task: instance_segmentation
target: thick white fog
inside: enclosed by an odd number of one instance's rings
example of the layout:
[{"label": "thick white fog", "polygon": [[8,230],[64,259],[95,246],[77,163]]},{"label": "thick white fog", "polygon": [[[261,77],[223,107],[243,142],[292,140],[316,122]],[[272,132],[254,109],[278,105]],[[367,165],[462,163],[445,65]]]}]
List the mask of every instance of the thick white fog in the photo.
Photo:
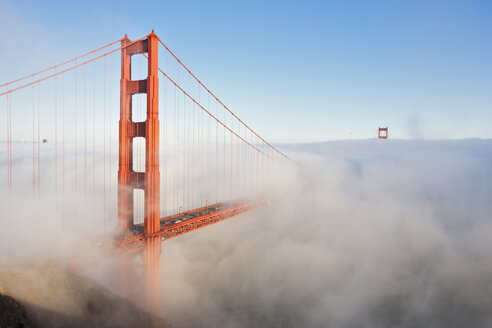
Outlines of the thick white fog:
[{"label": "thick white fog", "polygon": [[277,199],[265,210],[245,215],[163,243],[163,313],[177,327],[463,327],[491,327],[492,320],[492,140],[423,141],[367,140],[286,146],[300,165],[286,176]]},{"label": "thick white fog", "polygon": [[[468,327],[491,327],[492,321],[492,140],[418,141],[386,140],[364,140],[282,146],[299,163],[281,172],[282,179],[273,185],[270,206],[164,242],[161,260],[162,284],[162,315],[176,327]],[[66,214],[58,211],[49,197],[23,200],[19,191],[13,199],[3,194],[1,204],[4,211],[0,219],[0,262],[2,269],[62,262],[75,257],[79,272],[117,292],[117,262],[104,247],[114,238],[110,231],[103,235],[100,230],[100,202],[88,199],[82,207],[83,198],[66,195]],[[38,306],[61,303],[56,300],[30,299],[32,287],[16,292],[16,285],[5,280],[0,283],[22,301],[31,302]],[[140,295],[142,273],[136,272],[133,294]],[[80,219],[65,227],[59,223],[67,213]],[[73,303],[65,302],[56,311],[74,313]],[[46,215],[40,220],[36,202],[41,202]],[[36,279],[56,288],[56,279]],[[26,170],[26,194],[30,194],[29,174]]]}]

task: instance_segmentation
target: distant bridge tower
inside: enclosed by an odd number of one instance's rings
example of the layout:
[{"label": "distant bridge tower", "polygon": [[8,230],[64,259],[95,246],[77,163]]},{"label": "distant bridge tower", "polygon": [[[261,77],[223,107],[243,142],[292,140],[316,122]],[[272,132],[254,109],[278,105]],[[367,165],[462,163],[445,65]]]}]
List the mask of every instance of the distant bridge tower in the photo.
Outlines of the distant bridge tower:
[{"label": "distant bridge tower", "polygon": [[382,128],[383,127],[379,127],[378,132],[378,139],[388,139],[388,127]]},{"label": "distant bridge tower", "polygon": [[[155,235],[160,229],[160,188],[159,155],[158,83],[158,38],[153,31],[147,38],[133,43],[126,36],[122,41],[121,62],[119,141],[118,201],[119,227],[123,233],[132,231],[134,227],[134,189],[144,190],[144,223],[145,245],[143,253],[144,264],[147,308],[153,313],[157,310],[159,302],[159,264],[161,249],[160,237]],[[133,55],[146,53],[148,57],[148,77],[143,80],[131,80],[131,59]],[[137,137],[145,138],[145,172],[136,172],[133,168],[133,139]],[[146,120],[141,122],[132,122],[132,97],[136,94],[147,94],[147,113]],[[123,281],[125,278],[125,263],[123,263],[122,271]]]}]

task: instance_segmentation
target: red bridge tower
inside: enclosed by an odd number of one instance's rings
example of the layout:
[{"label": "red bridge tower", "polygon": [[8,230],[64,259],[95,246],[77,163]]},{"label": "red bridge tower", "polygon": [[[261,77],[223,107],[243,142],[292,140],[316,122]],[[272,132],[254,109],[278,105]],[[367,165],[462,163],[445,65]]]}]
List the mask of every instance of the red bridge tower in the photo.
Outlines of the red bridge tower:
[{"label": "red bridge tower", "polygon": [[382,128],[383,127],[379,127],[378,132],[378,139],[388,139],[388,127]]},{"label": "red bridge tower", "polygon": [[[134,189],[140,189],[144,191],[144,224],[145,246],[143,253],[144,264],[147,308],[155,313],[158,308],[159,284],[159,265],[161,249],[160,237],[156,235],[160,229],[160,191],[158,95],[159,86],[158,75],[158,38],[153,31],[147,38],[133,43],[126,36],[122,41],[121,64],[120,101],[119,141],[118,201],[119,226],[123,234],[127,233],[134,229]],[[131,80],[131,59],[133,55],[148,53],[148,77],[143,80]],[[132,121],[132,95],[147,93],[147,116],[145,121],[139,122]],[[133,139],[137,137],[145,138],[145,172],[136,172],[133,168]],[[125,273],[123,270],[122,275],[124,280]],[[124,271],[125,262],[122,267]]]}]

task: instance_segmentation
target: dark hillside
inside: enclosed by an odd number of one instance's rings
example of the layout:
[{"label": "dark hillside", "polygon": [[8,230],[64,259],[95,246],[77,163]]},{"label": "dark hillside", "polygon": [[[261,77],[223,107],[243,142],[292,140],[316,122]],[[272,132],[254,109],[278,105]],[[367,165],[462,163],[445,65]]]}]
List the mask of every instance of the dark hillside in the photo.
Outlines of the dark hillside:
[{"label": "dark hillside", "polygon": [[171,326],[164,320],[153,317],[127,300],[116,295],[97,283],[83,276],[71,275],[61,270],[54,268],[32,268],[28,269],[0,269],[0,328],[7,327],[42,327],[68,327],[79,328],[86,327],[154,327],[163,328]]},{"label": "dark hillside", "polygon": [[25,328],[34,328],[38,327],[28,314],[26,312],[24,306],[14,299],[8,296],[0,294],[0,328],[7,328],[9,327],[16,328],[20,327]]}]

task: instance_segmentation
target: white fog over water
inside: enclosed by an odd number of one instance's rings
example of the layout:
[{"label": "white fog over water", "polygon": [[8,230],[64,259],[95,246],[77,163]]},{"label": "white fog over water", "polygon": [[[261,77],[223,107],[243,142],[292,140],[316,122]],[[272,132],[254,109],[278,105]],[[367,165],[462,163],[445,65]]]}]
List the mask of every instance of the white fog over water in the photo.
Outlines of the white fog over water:
[{"label": "white fog over water", "polygon": [[[162,315],[175,327],[471,327],[490,327],[492,323],[492,162],[492,140],[469,139],[444,141],[364,140],[281,146],[299,164],[287,169],[273,187],[270,206],[164,242],[161,260],[162,286]],[[34,231],[28,224],[30,209],[21,207],[21,211],[4,213],[0,221],[0,259],[3,268],[57,261],[76,254],[83,266],[81,272],[115,291],[116,260],[106,259],[98,247],[112,238],[110,234],[104,236],[82,229],[69,233],[50,220],[58,220],[57,213],[44,219],[43,228]],[[77,209],[77,200],[67,199],[67,205]],[[4,196],[1,207],[8,207]]]}]

